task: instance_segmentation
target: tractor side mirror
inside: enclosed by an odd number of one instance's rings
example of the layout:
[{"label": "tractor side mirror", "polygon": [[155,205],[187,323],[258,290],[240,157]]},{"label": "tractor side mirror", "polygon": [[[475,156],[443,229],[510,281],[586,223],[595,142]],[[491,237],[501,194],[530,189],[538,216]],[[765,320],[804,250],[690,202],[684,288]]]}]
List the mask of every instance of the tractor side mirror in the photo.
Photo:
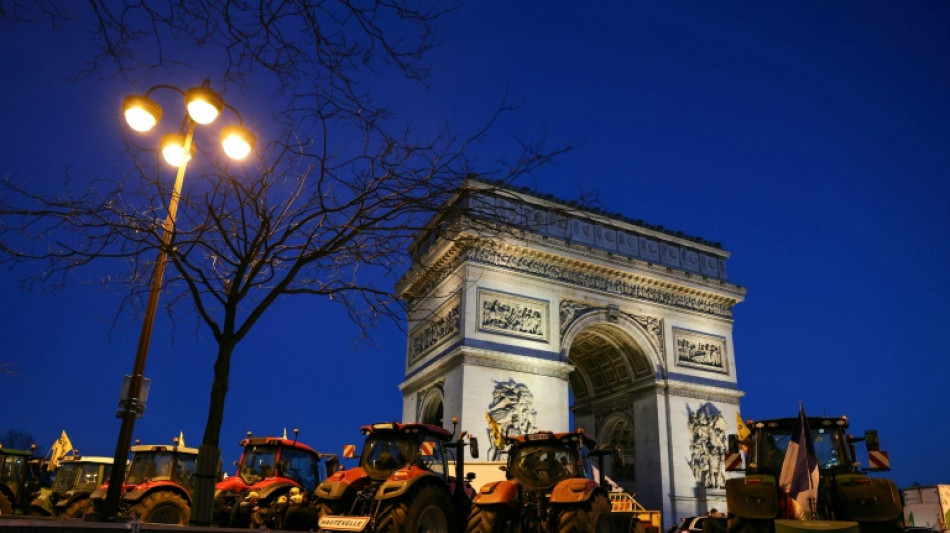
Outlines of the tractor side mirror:
[{"label": "tractor side mirror", "polygon": [[473,459],[477,459],[479,456],[479,448],[478,441],[476,437],[470,437],[469,442],[470,450],[470,454]]},{"label": "tractor side mirror", "polygon": [[866,430],[865,435],[865,443],[867,451],[879,451],[880,447],[877,430]]},{"label": "tractor side mirror", "polygon": [[341,465],[339,458],[334,455],[327,459],[325,466],[325,472],[327,477],[331,476],[339,470]]},{"label": "tractor side mirror", "polygon": [[737,434],[729,434],[727,437],[727,451],[730,453],[739,453],[740,449],[740,444],[739,439]]}]

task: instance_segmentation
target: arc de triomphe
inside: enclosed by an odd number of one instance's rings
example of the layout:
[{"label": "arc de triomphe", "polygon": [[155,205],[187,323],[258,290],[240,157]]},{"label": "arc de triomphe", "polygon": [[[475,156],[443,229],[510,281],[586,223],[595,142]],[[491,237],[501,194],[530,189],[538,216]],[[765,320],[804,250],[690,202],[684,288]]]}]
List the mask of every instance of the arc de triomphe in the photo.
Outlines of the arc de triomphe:
[{"label": "arc de triomphe", "polygon": [[719,245],[614,215],[583,210],[569,203],[471,180],[432,225],[441,229],[420,235],[412,250],[420,265],[405,275],[398,288],[410,304],[406,372],[403,384],[403,420],[444,424],[458,416],[462,428],[480,437],[483,460],[504,460],[493,439],[501,432],[568,431],[579,426],[603,443],[623,444],[627,465],[607,472],[648,508],[662,509],[665,523],[725,506],[723,455],[727,433],[734,433],[741,392],[737,387],[731,308],[744,299],[745,289],[728,281],[726,263],[729,256]]}]

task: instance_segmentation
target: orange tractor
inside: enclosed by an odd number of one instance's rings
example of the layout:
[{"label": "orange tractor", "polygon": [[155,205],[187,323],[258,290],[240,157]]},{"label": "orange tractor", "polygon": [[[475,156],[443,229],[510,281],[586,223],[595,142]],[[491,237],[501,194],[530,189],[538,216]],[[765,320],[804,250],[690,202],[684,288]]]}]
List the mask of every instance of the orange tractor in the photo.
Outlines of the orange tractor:
[{"label": "orange tractor", "polygon": [[[455,433],[434,425],[392,422],[364,426],[360,429],[366,437],[358,467],[336,473],[316,488],[315,497],[319,528],[326,531],[393,533],[443,533],[460,530],[470,507],[471,502],[464,489],[464,447],[469,445],[472,458],[478,458],[477,440],[463,432],[455,439]],[[448,457],[451,452],[455,457],[454,477],[449,474]],[[354,457],[355,445],[344,448],[344,457]]]},{"label": "orange tractor", "polygon": [[237,465],[237,474],[217,483],[215,497],[215,522],[222,527],[239,525],[246,528],[246,524],[235,524],[236,516],[249,493],[256,493],[258,507],[269,510],[275,506],[281,496],[287,496],[294,490],[312,492],[320,482],[338,469],[339,461],[336,455],[319,452],[297,440],[299,431],[295,429],[293,439],[273,437],[253,437],[250,432],[240,444],[245,448]]},{"label": "orange tractor", "polygon": [[[507,480],[491,482],[481,487],[473,502],[465,533],[627,533],[640,527],[636,515],[629,512],[613,512],[604,472],[604,456],[612,455],[616,464],[622,464],[622,454],[618,448],[603,447],[597,449],[597,443],[580,429],[570,433],[541,432],[532,434],[505,437],[509,446],[506,473]],[[599,479],[595,479],[590,457],[598,457]]]}]

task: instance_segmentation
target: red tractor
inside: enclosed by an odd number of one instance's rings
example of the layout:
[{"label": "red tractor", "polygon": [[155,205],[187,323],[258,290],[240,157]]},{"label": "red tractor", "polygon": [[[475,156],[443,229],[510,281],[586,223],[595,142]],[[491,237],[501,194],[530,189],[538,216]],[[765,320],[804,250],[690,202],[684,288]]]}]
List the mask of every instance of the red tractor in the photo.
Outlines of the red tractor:
[{"label": "red tractor", "polygon": [[294,488],[311,493],[320,482],[338,469],[339,461],[335,454],[321,453],[304,444],[297,441],[298,430],[294,430],[294,439],[271,437],[253,437],[250,432],[240,444],[245,448],[237,465],[236,475],[217,483],[215,498],[215,522],[222,527],[239,525],[246,528],[246,524],[234,524],[240,507],[250,493],[256,493],[258,508],[272,509],[281,496],[287,496]]},{"label": "red tractor", "polygon": [[[533,434],[505,437],[509,446],[506,470],[507,480],[492,482],[481,487],[473,502],[466,529],[466,533],[611,533],[626,533],[637,528],[638,522],[633,513],[613,513],[604,475],[604,456],[613,454],[615,462],[623,461],[618,448],[597,448],[597,443],[580,430],[569,433],[538,432]],[[599,480],[595,480],[590,457],[599,458]]]},{"label": "red tractor", "polygon": [[[462,528],[471,503],[464,489],[464,446],[469,445],[472,458],[478,458],[477,440],[471,436],[466,444],[466,431],[453,440],[454,433],[439,426],[425,424],[392,422],[364,426],[360,429],[366,436],[358,467],[336,473],[318,487],[315,494],[319,528],[326,531],[369,531],[377,533],[445,533]],[[450,476],[447,457],[450,450],[455,455],[455,477]],[[355,456],[355,445],[344,448],[344,457]]]},{"label": "red tractor", "polygon": [[[126,473],[122,488],[119,506],[119,516],[138,519],[143,522],[168,524],[187,525],[189,520],[192,488],[191,480],[196,471],[198,450],[178,445],[176,440],[174,445],[133,445],[130,450],[133,456]],[[91,496],[96,518],[101,517],[108,483],[98,488]]]}]

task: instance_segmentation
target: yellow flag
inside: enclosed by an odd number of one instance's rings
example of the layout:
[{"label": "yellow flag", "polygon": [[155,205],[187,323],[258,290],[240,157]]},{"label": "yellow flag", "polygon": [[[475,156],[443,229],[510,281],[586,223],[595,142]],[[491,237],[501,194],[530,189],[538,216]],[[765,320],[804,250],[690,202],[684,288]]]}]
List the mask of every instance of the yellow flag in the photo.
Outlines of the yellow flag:
[{"label": "yellow flag", "polygon": [[58,466],[59,462],[73,447],[64,429],[60,438],[51,445],[50,458],[47,468],[48,471],[54,471]]},{"label": "yellow flag", "polygon": [[178,446],[183,447],[185,447],[185,441],[183,433],[183,431],[180,431],[180,433],[178,441]]},{"label": "yellow flag", "polygon": [[741,415],[737,410],[736,414],[737,422],[737,433],[740,441],[747,439],[751,434],[751,432],[743,421]]},{"label": "yellow flag", "polygon": [[500,450],[504,448],[506,444],[503,431],[500,426],[492,417],[487,410],[485,416],[488,423],[491,436],[496,449]]}]

